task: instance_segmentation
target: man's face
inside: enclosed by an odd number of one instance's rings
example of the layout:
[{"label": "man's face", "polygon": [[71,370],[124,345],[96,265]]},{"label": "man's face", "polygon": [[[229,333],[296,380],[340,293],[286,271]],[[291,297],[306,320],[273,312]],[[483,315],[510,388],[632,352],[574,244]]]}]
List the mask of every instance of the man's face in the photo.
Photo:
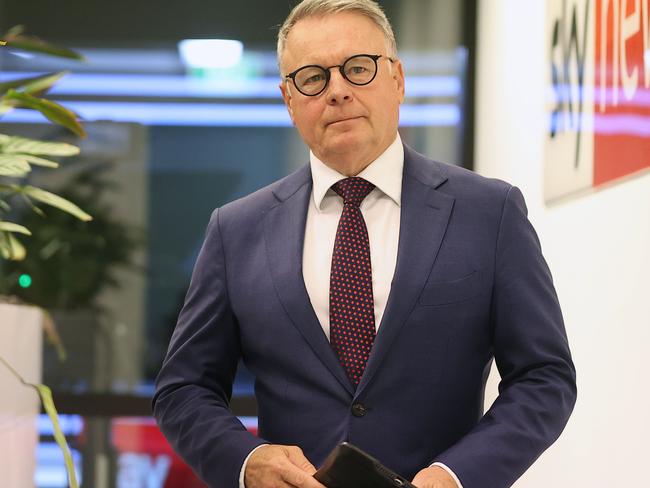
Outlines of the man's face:
[{"label": "man's face", "polygon": [[378,60],[377,76],[370,84],[362,86],[353,85],[343,78],[337,68],[331,69],[331,77],[326,89],[317,96],[306,96],[300,93],[290,80],[282,82],[280,87],[290,115],[302,138],[319,159],[342,172],[355,174],[379,156],[394,140],[397,131],[399,106],[404,96],[404,77],[401,63],[396,60],[393,64],[387,58],[391,55],[381,29],[368,18],[355,12],[343,12],[319,17],[309,17],[297,22],[289,34],[281,62],[283,76],[303,66],[313,64],[325,67],[341,64],[350,57],[357,54],[383,55]]}]

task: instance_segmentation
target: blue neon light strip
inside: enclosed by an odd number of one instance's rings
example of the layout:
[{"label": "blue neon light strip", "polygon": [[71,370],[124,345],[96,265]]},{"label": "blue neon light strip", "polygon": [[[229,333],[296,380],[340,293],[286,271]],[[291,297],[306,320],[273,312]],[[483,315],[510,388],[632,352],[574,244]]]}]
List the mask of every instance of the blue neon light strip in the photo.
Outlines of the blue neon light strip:
[{"label": "blue neon light strip", "polygon": [[[59,414],[59,424],[64,435],[69,436],[77,436],[82,433],[84,425],[83,417],[77,415],[63,414]],[[54,430],[50,418],[45,414],[41,414],[37,416],[37,426],[39,435],[43,436],[45,435],[50,436],[54,436]]]},{"label": "blue neon light strip", "polygon": [[[200,79],[179,75],[150,75],[71,73],[63,78],[50,93],[54,95],[89,96],[109,96],[193,98],[237,98],[280,99],[279,77],[238,78],[229,76],[218,79]],[[454,76],[411,76],[406,79],[406,96],[411,97],[458,97],[462,88],[459,78]],[[33,77],[40,73],[0,72],[0,81],[6,81],[23,77]]]},{"label": "blue neon light strip", "polygon": [[[65,106],[76,112],[86,121],[109,120],[119,122],[133,122],[151,126],[209,126],[232,127],[292,127],[285,105],[243,104],[225,104],[114,102],[91,102],[71,101],[65,102]],[[412,105],[406,104],[401,106],[400,117],[400,126],[405,127],[428,126],[454,126],[460,121],[460,111],[457,106],[450,104],[434,104]],[[46,121],[41,114],[30,110],[14,110],[0,117],[1,123],[40,123]]]},{"label": "blue neon light strip", "polygon": [[[36,447],[36,469],[34,475],[34,484],[36,487],[59,488],[67,488],[69,485],[63,455],[58,445],[54,442],[40,442]],[[80,452],[74,448],[70,450],[72,456],[78,481],[83,482],[81,469],[82,465],[82,457]]]},{"label": "blue neon light strip", "polygon": [[594,132],[604,135],[630,135],[642,138],[650,138],[650,117],[644,115],[632,114],[595,114]]}]

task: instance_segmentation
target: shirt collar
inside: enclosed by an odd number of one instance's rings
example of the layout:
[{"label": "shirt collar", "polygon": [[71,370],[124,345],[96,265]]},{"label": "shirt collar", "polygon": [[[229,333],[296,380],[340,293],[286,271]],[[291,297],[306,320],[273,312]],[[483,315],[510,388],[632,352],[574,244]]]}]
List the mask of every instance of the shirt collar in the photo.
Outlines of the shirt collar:
[{"label": "shirt collar", "polygon": [[[364,178],[389,197],[400,207],[401,199],[402,177],[404,161],[404,149],[398,133],[393,143],[374,161],[356,176]],[[328,166],[320,160],[310,150],[310,164],[313,183],[313,196],[316,207],[320,211],[323,200],[333,184],[347,177]]]}]

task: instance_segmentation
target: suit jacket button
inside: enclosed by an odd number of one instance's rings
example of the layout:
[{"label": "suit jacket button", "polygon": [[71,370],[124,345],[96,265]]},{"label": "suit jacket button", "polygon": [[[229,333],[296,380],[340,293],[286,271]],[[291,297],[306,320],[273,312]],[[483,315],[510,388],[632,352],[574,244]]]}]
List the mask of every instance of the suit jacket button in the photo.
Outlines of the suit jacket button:
[{"label": "suit jacket button", "polygon": [[365,406],[361,403],[354,403],[352,407],[352,414],[356,417],[364,417],[367,412],[367,410]]}]

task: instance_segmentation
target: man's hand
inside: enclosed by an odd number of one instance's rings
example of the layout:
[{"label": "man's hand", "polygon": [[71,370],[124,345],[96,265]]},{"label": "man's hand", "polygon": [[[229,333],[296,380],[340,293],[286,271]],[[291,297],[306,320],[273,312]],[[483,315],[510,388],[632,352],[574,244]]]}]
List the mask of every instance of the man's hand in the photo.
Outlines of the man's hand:
[{"label": "man's hand", "polygon": [[301,488],[326,488],[322,484],[315,480],[312,475],[316,472],[315,468],[304,455],[301,449],[295,446],[273,445],[267,445],[259,448],[250,457],[246,466],[244,483],[247,488],[278,488],[282,487]]},{"label": "man's hand", "polygon": [[439,466],[432,466],[419,471],[411,483],[419,488],[458,488],[458,485],[447,471]]}]

